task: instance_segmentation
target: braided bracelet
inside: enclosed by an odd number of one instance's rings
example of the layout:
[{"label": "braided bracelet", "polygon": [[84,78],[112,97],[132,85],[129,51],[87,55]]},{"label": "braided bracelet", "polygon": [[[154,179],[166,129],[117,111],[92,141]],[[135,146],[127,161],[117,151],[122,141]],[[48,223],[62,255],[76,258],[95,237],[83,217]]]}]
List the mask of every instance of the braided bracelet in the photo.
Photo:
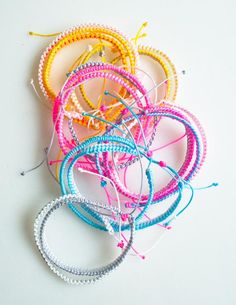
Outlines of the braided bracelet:
[{"label": "braided bracelet", "polygon": [[[145,91],[145,99],[146,105],[150,104],[149,97],[146,97],[147,93],[144,87],[139,80],[135,76],[128,72],[124,69],[120,67],[117,67],[111,64],[107,64],[98,62],[90,62],[77,68],[70,73],[69,76],[73,75],[73,77],[69,78],[63,88],[64,91],[68,86],[79,86],[78,82],[81,77],[92,72],[101,71],[105,72],[110,71],[108,72],[113,72],[113,76],[109,79],[116,81],[118,78],[122,78],[127,84],[130,84],[131,88],[133,87],[137,88],[140,92]],[[105,113],[105,117],[111,121],[115,120],[120,112],[124,107],[117,107],[117,110],[114,110],[114,108],[110,108],[105,105],[103,105],[98,109],[104,113]],[[75,109],[80,113],[85,110],[78,103],[78,108]],[[140,106],[143,103],[139,102],[139,103]],[[62,94],[63,90],[59,93]],[[77,106],[76,102],[74,106]]]},{"label": "braided bracelet", "polygon": [[51,67],[55,57],[60,50],[66,46],[78,41],[85,39],[97,39],[105,41],[114,46],[121,56],[121,60],[124,65],[130,68],[131,73],[135,73],[135,69],[137,62],[137,52],[132,42],[127,39],[121,32],[113,28],[106,26],[93,24],[87,25],[75,26],[70,29],[65,31],[58,36],[53,41],[47,48],[42,55],[40,60],[38,76],[41,89],[46,98],[47,98],[53,102],[57,94],[52,88],[49,82],[50,75],[51,71]]},{"label": "braided bracelet", "polygon": [[[143,102],[140,101],[136,91],[132,87],[128,85],[126,81],[121,78],[117,75],[113,75],[112,73],[104,72],[102,71],[114,71],[124,75],[125,79],[132,81],[132,85],[135,85],[136,87],[144,97],[144,101],[147,107],[150,103],[148,97],[144,88],[139,82],[137,78],[131,74],[121,68],[116,67],[109,64],[97,63],[88,63],[87,65],[83,66],[75,71],[70,77],[67,81],[64,87],[58,96],[54,103],[53,116],[54,121],[56,124],[56,129],[60,146],[63,152],[63,153],[67,154],[68,150],[73,148],[71,141],[67,140],[63,132],[63,123],[65,115],[65,111],[61,111],[61,107],[65,105],[69,97],[75,86],[84,82],[91,79],[100,77],[110,79],[124,87],[130,95],[134,97],[137,101],[137,105],[142,108]],[[83,116],[79,117],[78,113],[73,114],[71,113],[67,115],[71,117],[71,118],[76,117],[74,118],[79,119],[83,122],[86,120],[82,117]],[[102,130],[107,124],[100,124],[98,130]],[[104,117],[106,116],[106,113],[102,111],[104,109],[100,109]],[[127,113],[125,108],[123,113]],[[93,115],[90,116],[93,117]]]},{"label": "braided bracelet", "polygon": [[[62,163],[60,173],[60,182],[63,194],[66,194],[68,192],[74,194],[80,194],[73,180],[73,168],[79,158],[86,154],[99,153],[103,153],[107,151],[112,151],[127,152],[131,154],[137,155],[137,152],[132,142],[128,140],[121,137],[115,136],[104,136],[100,137],[94,137],[84,142],[79,146],[74,148],[65,158]],[[177,207],[181,199],[182,195],[183,184],[181,181],[178,183],[179,189],[179,194],[177,198],[168,210],[157,217],[151,221],[139,223],[139,221],[147,210],[151,203],[153,205],[152,197],[153,199],[153,190],[154,188],[151,169],[147,169],[146,173],[150,190],[149,196],[146,205],[141,205],[143,210],[136,218],[136,230],[142,229],[147,227],[161,222],[167,219],[174,211]],[[98,224],[85,216],[77,209],[75,207],[71,207],[72,211],[84,221],[89,224],[98,229],[105,230],[104,226]],[[87,208],[84,209],[98,221],[101,221],[100,215],[91,211]],[[113,227],[116,232],[119,228],[118,224],[113,221],[110,221]],[[145,157],[162,167],[162,162],[156,162],[147,156]],[[65,170],[67,170],[67,184],[64,183]],[[121,229],[125,231],[130,226],[122,225]],[[122,145],[116,145],[112,144],[114,141]],[[69,167],[66,166],[70,159],[71,163]],[[105,144],[108,142],[112,142],[111,144]],[[102,184],[102,188],[107,185]],[[144,154],[141,150],[140,154]],[[73,156],[74,154],[78,154],[74,157]],[[98,145],[92,145],[96,143]],[[85,147],[90,146],[87,148]]]},{"label": "braided bracelet", "polygon": [[[97,281],[109,273],[114,270],[122,263],[129,251],[133,243],[134,228],[134,224],[132,216],[127,219],[129,223],[130,229],[130,236],[129,240],[119,256],[112,262],[105,266],[99,268],[91,269],[84,269],[72,266],[68,266],[56,258],[51,252],[45,240],[45,228],[48,220],[54,211],[64,205],[75,206],[79,204],[84,204],[91,207],[95,210],[101,211],[99,210],[106,210],[116,214],[116,215],[120,215],[120,213],[116,208],[95,202],[89,201],[83,198],[73,195],[66,195],[54,200],[50,202],[41,210],[36,218],[34,225],[34,231],[35,241],[38,248],[43,258],[51,270],[62,279],[67,282],[73,284],[79,284],[81,285],[93,283]],[[102,218],[104,222],[106,227],[110,224],[105,220],[110,218],[107,216]],[[77,278],[82,276],[83,279]],[[71,277],[72,274],[75,277]]]}]

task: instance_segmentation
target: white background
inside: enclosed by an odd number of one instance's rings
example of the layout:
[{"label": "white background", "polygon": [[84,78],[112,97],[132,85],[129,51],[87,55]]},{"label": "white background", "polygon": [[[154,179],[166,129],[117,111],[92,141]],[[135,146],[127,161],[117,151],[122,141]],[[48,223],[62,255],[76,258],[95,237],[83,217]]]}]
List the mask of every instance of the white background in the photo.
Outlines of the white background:
[{"label": "white background", "polygon": [[[235,18],[236,2],[232,0],[164,1],[157,0],[135,1],[81,1],[77,0],[39,1],[5,1],[1,0],[0,9],[0,22],[1,44],[0,48],[1,86],[1,161],[0,259],[0,304],[8,305],[19,304],[49,305],[53,304],[64,305],[116,304],[205,305],[236,304],[236,282],[235,278],[236,262],[235,215],[236,211],[235,178],[235,132],[236,114],[235,85],[236,23]],[[82,287],[70,286],[58,279],[49,271],[40,257],[34,244],[32,233],[33,220],[38,210],[48,201],[59,195],[59,190],[49,176],[46,167],[24,177],[19,176],[20,171],[38,162],[42,157],[42,148],[46,146],[49,140],[50,122],[50,112],[37,100],[29,84],[31,78],[35,76],[40,54],[51,39],[30,37],[26,34],[30,30],[46,33],[60,31],[73,25],[85,22],[95,22],[113,25],[132,37],[143,21],[149,21],[148,34],[145,43],[161,49],[170,56],[179,71],[184,68],[188,73],[180,82],[177,102],[191,110],[200,118],[207,132],[209,148],[207,161],[202,171],[195,181],[196,185],[206,185],[214,181],[219,182],[220,187],[198,192],[192,206],[176,225],[174,229],[151,254],[144,263],[131,256],[118,271],[93,286]],[[87,233],[87,227],[81,224],[81,230],[90,242],[93,234]],[[77,241],[83,249],[87,240],[80,241],[81,233]],[[79,232],[78,221],[71,226]],[[81,254],[74,251],[74,259]],[[70,229],[65,236],[70,237]]]}]

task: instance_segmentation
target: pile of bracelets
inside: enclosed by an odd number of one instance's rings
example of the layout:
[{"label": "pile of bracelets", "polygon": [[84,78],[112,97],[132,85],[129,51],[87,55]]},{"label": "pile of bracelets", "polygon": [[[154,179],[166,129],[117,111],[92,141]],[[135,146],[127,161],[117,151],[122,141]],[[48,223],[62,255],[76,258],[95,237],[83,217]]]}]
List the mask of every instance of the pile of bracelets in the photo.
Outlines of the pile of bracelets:
[{"label": "pile of bracelets", "polygon": [[[131,254],[143,259],[154,246],[146,251],[138,251],[135,237],[141,229],[148,235],[147,227],[158,226],[165,232],[172,228],[172,223],[190,206],[196,190],[208,188],[218,183],[201,188],[192,187],[192,180],[201,168],[206,158],[207,144],[205,133],[197,117],[186,109],[177,105],[175,101],[178,87],[178,75],[172,62],[162,51],[138,44],[140,39],[147,35],[141,31],[148,25],[144,23],[134,38],[130,39],[118,30],[112,27],[96,24],[90,24],[75,26],[63,32],[47,35],[30,32],[31,35],[51,37],[56,36],[43,53],[40,59],[38,73],[39,87],[42,93],[41,99],[45,100],[51,110],[53,127],[49,146],[45,150],[45,158],[39,165],[45,161],[50,174],[60,186],[60,196],[46,204],[38,214],[34,223],[34,235],[36,244],[43,258],[50,269],[65,282],[82,285],[96,282],[115,269]],[[54,255],[46,239],[46,227],[49,218],[59,207],[67,206],[78,219],[94,229],[111,235],[119,249],[117,257],[106,265],[89,269],[66,264]],[[83,173],[91,175],[99,180],[99,186],[94,185],[94,193],[100,188],[106,199],[91,200],[84,194],[78,178]],[[182,157],[178,157],[179,166],[174,166],[159,154],[160,150],[167,148],[180,141],[184,142],[184,147],[181,151]],[[162,122],[184,131],[183,135],[170,141],[161,127]],[[163,80],[156,82],[150,72],[140,65],[144,56],[151,61],[156,74],[162,74]],[[57,86],[55,86],[55,65],[62,65],[62,54],[66,59],[65,73],[57,73]],[[156,180],[161,180],[162,174],[166,177],[166,181],[161,187],[157,187]],[[132,189],[131,177],[137,178],[137,192]],[[156,142],[159,137],[166,140],[164,145],[157,147]],[[59,152],[53,160],[48,154],[53,151]],[[152,83],[149,89],[144,79]],[[174,138],[176,134],[170,127],[169,133],[173,132]],[[21,173],[23,175],[37,167]],[[73,52],[67,51],[74,47]]]}]

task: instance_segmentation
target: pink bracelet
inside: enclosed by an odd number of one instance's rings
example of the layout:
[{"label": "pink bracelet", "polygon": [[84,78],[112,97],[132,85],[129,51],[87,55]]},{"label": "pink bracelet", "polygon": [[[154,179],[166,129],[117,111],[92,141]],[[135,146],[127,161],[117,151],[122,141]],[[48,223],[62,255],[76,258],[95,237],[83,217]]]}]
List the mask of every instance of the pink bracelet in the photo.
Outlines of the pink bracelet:
[{"label": "pink bracelet", "polygon": [[[75,146],[72,141],[67,138],[64,133],[63,127],[65,116],[65,112],[61,110],[68,100],[75,87],[85,82],[95,78],[106,78],[111,80],[115,82],[124,87],[134,100],[137,100],[138,107],[142,108],[147,107],[151,105],[148,97],[146,94],[146,90],[136,77],[125,70],[121,68],[109,64],[97,63],[96,65],[92,63],[89,63],[79,69],[75,70],[70,76],[64,86],[62,90],[55,100],[53,111],[53,120],[56,125],[56,130],[58,137],[60,147],[65,154]],[[74,118],[72,113],[68,114],[72,119],[83,119],[82,115],[77,113],[74,114]],[[144,105],[139,99],[137,93],[137,89],[144,97]],[[131,82],[132,86],[127,83],[127,81]],[[119,74],[115,76],[112,72]],[[110,72],[102,72],[104,71],[112,71]],[[120,75],[124,76],[122,79]],[[132,87],[135,86],[136,90]],[[152,119],[148,120],[152,122]]]}]

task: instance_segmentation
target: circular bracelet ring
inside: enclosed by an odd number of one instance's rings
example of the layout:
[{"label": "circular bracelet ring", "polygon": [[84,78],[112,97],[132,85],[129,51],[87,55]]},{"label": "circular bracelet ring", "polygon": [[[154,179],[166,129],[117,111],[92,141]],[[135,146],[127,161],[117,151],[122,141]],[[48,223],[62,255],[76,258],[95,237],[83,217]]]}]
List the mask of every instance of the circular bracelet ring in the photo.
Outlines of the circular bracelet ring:
[{"label": "circular bracelet ring", "polygon": [[54,102],[54,100],[57,95],[50,84],[51,67],[55,57],[60,50],[65,47],[75,42],[80,41],[86,39],[97,39],[101,41],[105,41],[115,47],[115,48],[119,53],[121,57],[122,64],[126,66],[131,73],[135,73],[135,68],[137,64],[138,58],[137,51],[133,43],[122,34],[122,33],[115,29],[107,26],[93,24],[89,25],[74,26],[70,29],[65,31],[55,38],[42,55],[40,61],[38,74],[39,84],[44,96],[52,102]]},{"label": "circular bracelet ring", "polygon": [[[67,154],[62,163],[60,171],[60,180],[61,190],[63,195],[69,193],[80,195],[78,188],[74,182],[73,173],[73,169],[78,160],[84,155],[108,152],[119,152],[123,153],[125,152],[130,154],[137,155],[137,151],[133,142],[118,136],[102,136],[100,137],[94,137],[85,141],[80,145],[76,147]],[[175,211],[182,197],[183,182],[182,184],[181,180],[178,184],[179,195],[172,205],[164,212],[150,221],[139,222],[151,204],[153,204],[154,187],[151,168],[147,168],[146,172],[149,188],[149,195],[146,204],[139,205],[139,203],[133,202],[134,206],[140,206],[143,210],[134,218],[136,231],[164,221]],[[73,212],[88,224],[97,229],[106,230],[104,226],[95,222],[81,213],[77,208],[69,206]],[[101,222],[100,215],[90,210],[89,208],[82,205],[81,207],[93,217],[97,221]],[[110,222],[115,231],[119,231],[119,226],[116,221],[111,220]],[[121,226],[121,231],[129,229],[129,225],[125,224]],[[67,171],[66,177],[67,185],[64,179],[65,175],[65,171]],[[147,157],[145,158],[151,159],[141,151],[139,152]],[[67,166],[67,162],[71,162],[68,168]],[[161,166],[159,162],[154,162]],[[107,142],[111,142],[110,144],[106,144]],[[132,211],[136,211],[134,207]],[[117,143],[116,146],[113,142]]]},{"label": "circular bracelet ring", "polygon": [[[91,79],[98,78],[104,78],[109,79],[115,82],[124,87],[134,100],[137,101],[137,104],[140,108],[145,106],[146,107],[150,105],[149,99],[146,93],[146,89],[142,86],[136,77],[121,68],[114,66],[110,64],[96,63],[89,63],[86,65],[81,67],[73,73],[72,73],[59,94],[55,101],[53,111],[53,118],[58,137],[59,144],[64,154],[65,154],[76,145],[66,138],[63,132],[63,122],[66,115],[66,111],[61,109],[64,109],[68,99],[76,86],[87,81]],[[74,119],[79,120],[86,125],[89,119],[76,112],[77,113],[67,113],[67,117],[68,116],[72,118],[74,114]],[[102,118],[101,121],[96,120],[96,124],[98,124],[97,130],[102,131],[107,127]],[[123,75],[124,75],[125,79],[123,79],[119,76],[108,72],[102,72],[104,71],[111,71],[118,72]],[[106,111],[105,113],[106,108],[101,110],[104,119],[106,119]],[[137,93],[137,89],[144,98],[142,102]],[[125,112],[127,110],[118,100],[118,106],[122,106]],[[131,81],[131,86],[127,84],[127,80]],[[122,111],[120,111],[119,114],[120,115]],[[91,114],[90,117],[94,117]],[[149,124],[146,122],[146,126]],[[132,87],[135,86],[135,89]],[[106,106],[107,108],[110,106]]]},{"label": "circular bracelet ring", "polygon": [[[89,201],[83,198],[79,197],[75,195],[67,195],[56,199],[50,202],[41,210],[36,218],[34,225],[34,231],[35,241],[38,248],[43,258],[51,270],[62,279],[67,282],[73,284],[77,284],[81,285],[93,283],[97,281],[109,273],[114,270],[122,263],[132,246],[135,227],[134,226],[133,217],[129,216],[128,220],[130,228],[130,236],[129,240],[119,256],[112,262],[105,266],[99,268],[89,269],[84,269],[72,266],[69,266],[63,263],[52,254],[49,248],[45,239],[45,228],[48,220],[52,213],[64,205],[70,205],[74,206],[82,204],[88,205],[96,210],[105,210],[109,211],[114,214],[119,215],[121,214],[116,208],[98,203]],[[104,225],[107,226],[108,221],[104,220],[113,216],[111,215],[108,217],[106,213],[106,217],[103,217]]]}]

